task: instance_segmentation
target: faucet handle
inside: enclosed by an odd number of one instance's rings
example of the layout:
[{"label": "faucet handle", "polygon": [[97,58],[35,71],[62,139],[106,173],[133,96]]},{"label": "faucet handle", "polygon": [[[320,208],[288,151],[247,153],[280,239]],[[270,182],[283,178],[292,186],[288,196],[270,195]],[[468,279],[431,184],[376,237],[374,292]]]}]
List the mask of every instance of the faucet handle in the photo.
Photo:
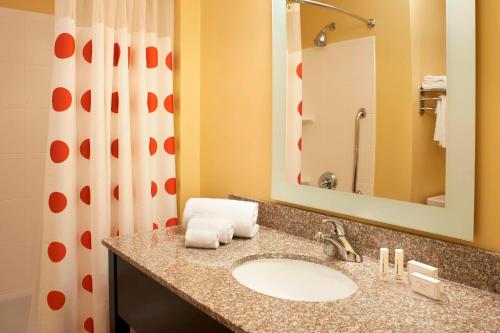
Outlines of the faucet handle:
[{"label": "faucet handle", "polygon": [[324,219],[323,222],[325,223],[329,223],[331,224],[333,229],[333,233],[339,237],[346,236],[343,224],[341,222],[334,219]]}]

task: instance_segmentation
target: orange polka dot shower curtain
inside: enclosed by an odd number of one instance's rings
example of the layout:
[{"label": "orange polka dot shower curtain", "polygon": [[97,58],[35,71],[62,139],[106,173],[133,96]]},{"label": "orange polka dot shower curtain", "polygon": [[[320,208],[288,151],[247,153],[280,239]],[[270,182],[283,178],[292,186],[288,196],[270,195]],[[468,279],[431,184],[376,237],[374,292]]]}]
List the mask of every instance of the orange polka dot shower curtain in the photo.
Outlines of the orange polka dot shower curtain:
[{"label": "orange polka dot shower curtain", "polygon": [[288,52],[287,63],[288,61],[287,100],[286,127],[286,179],[288,183],[302,184],[301,166],[302,144],[302,56],[300,4],[296,3],[294,4],[288,4],[287,19],[287,30],[288,38],[287,42]]},{"label": "orange polka dot shower curtain", "polygon": [[108,332],[108,280],[107,251],[101,244],[101,239],[115,235],[123,235],[165,227],[177,224],[175,162],[175,145],[173,121],[172,69],[173,21],[173,0],[57,0],[53,56],[52,95],[48,137],[49,153],[46,166],[44,218],[39,282],[36,286],[30,322],[30,330],[42,332]]}]

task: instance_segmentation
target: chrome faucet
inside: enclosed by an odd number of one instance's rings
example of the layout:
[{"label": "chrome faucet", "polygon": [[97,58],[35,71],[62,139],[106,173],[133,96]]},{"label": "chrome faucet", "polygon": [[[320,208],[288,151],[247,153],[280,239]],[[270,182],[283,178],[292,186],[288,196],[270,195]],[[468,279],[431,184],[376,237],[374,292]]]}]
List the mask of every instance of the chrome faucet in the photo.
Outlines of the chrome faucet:
[{"label": "chrome faucet", "polygon": [[332,232],[330,233],[317,232],[315,236],[315,240],[324,244],[324,252],[328,255],[333,257],[336,256],[345,261],[360,263],[363,261],[362,256],[357,253],[347,239],[344,228],[341,222],[331,219],[327,219],[322,222],[329,223],[332,225]]}]

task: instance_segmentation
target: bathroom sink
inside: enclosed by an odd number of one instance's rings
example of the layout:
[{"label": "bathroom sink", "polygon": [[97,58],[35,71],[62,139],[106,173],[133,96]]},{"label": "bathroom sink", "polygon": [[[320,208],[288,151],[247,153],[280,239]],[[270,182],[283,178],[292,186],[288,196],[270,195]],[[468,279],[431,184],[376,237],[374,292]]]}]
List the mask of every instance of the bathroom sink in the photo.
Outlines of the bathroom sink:
[{"label": "bathroom sink", "polygon": [[356,283],[341,272],[326,266],[305,261],[299,260],[275,258],[259,259],[245,262],[235,267],[232,272],[233,275],[238,282],[255,291],[263,294],[283,299],[295,301],[320,302],[331,301],[346,298],[353,294],[357,289]]}]

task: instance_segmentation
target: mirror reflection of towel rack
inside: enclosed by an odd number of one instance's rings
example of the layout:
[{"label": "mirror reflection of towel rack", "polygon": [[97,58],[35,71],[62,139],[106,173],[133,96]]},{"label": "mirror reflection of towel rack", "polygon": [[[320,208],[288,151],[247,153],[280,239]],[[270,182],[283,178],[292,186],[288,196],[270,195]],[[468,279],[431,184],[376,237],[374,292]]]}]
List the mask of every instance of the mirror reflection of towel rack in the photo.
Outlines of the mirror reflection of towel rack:
[{"label": "mirror reflection of towel rack", "polygon": [[422,115],[423,114],[427,111],[434,111],[436,110],[436,106],[432,107],[428,106],[426,102],[433,101],[437,102],[439,99],[439,97],[425,97],[429,94],[433,95],[437,94],[441,95],[445,95],[447,91],[446,89],[425,89],[421,88],[420,91],[420,104],[419,111]]}]

